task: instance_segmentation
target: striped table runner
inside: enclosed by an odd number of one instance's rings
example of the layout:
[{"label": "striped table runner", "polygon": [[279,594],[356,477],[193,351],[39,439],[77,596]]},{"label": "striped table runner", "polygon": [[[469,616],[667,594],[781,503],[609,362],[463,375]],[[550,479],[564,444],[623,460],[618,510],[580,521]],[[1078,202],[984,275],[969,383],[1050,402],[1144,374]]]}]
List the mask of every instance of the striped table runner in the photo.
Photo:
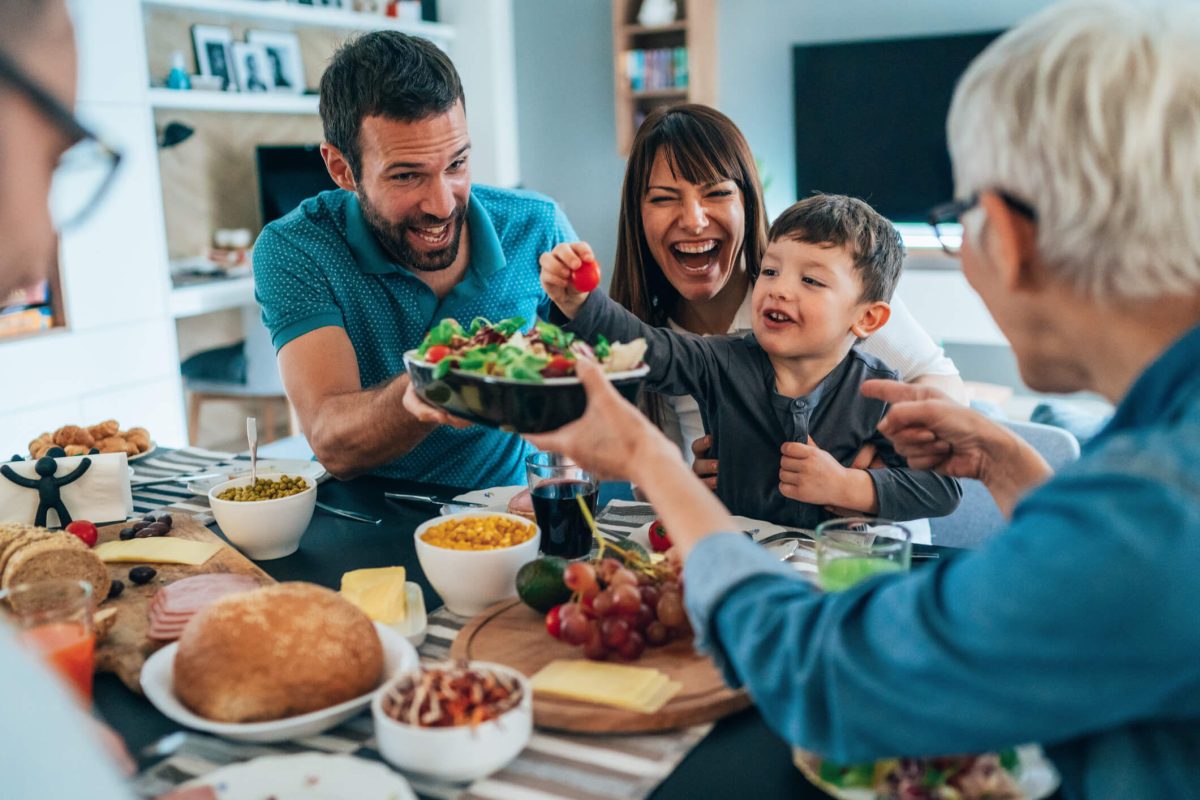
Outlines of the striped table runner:
[{"label": "striped table runner", "polygon": [[[516,760],[502,770],[468,786],[443,783],[406,774],[419,797],[442,800],[643,800],[666,778],[712,727],[708,724],[657,734],[619,735],[577,735],[535,731],[529,744]],[[154,754],[168,756],[133,779],[133,789],[142,797],[154,797],[222,766],[260,756],[316,751],[382,760],[374,745],[372,720],[368,711],[335,729],[313,738],[278,744],[253,745],[187,732],[173,733],[148,748]],[[423,661],[434,662],[446,659],[452,642],[468,620],[441,608],[430,615],[426,639],[419,651]],[[598,516],[597,525],[613,538],[626,538],[655,518],[649,505],[613,502]]]},{"label": "striped table runner", "polygon": [[[135,480],[204,473],[219,467],[229,466],[239,459],[232,453],[224,453],[189,447],[172,450],[158,448],[149,455],[132,462]],[[196,495],[186,488],[186,482],[161,484],[142,488],[132,486],[134,514],[138,516],[167,509],[191,512],[201,524],[208,525],[214,521],[207,497]]]}]

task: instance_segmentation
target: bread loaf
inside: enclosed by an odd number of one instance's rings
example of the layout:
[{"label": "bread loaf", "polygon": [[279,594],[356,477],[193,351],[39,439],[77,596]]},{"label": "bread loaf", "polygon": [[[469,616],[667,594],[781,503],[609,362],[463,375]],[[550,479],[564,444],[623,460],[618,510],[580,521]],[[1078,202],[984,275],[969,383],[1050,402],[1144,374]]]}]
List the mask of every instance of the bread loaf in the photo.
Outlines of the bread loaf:
[{"label": "bread loaf", "polygon": [[110,577],[106,566],[80,539],[70,533],[23,525],[0,525],[0,588],[52,579],[61,579],[85,581],[92,586],[94,602],[97,606],[106,599],[110,586]]},{"label": "bread loaf", "polygon": [[274,720],[315,711],[358,697],[377,688],[383,676],[383,650],[373,624],[363,612],[331,590],[308,583],[286,583],[221,598],[196,616],[185,627],[174,662],[174,689],[181,703],[205,718],[225,722],[249,722]]}]

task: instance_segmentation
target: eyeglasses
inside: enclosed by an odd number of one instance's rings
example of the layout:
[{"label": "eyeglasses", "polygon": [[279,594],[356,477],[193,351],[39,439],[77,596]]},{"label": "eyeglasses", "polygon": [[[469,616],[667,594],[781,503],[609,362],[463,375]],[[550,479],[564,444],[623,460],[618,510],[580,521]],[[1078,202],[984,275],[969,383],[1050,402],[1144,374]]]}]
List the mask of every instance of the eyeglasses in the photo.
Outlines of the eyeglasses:
[{"label": "eyeglasses", "polygon": [[79,223],[88,216],[111,186],[121,159],[121,153],[102,141],[78,120],[69,109],[26,75],[4,53],[0,51],[0,81],[5,81],[19,90],[62,132],[71,144],[60,158],[52,179],[49,204],[55,228],[61,232]]},{"label": "eyeglasses", "polygon": [[[927,222],[932,227],[940,245],[948,255],[957,257],[961,249],[962,236],[960,219],[965,214],[979,204],[981,192],[976,192],[966,199],[949,202],[936,206],[928,213]],[[1015,211],[1033,221],[1037,222],[1037,212],[1031,205],[1004,191],[995,191],[1003,202]]]}]

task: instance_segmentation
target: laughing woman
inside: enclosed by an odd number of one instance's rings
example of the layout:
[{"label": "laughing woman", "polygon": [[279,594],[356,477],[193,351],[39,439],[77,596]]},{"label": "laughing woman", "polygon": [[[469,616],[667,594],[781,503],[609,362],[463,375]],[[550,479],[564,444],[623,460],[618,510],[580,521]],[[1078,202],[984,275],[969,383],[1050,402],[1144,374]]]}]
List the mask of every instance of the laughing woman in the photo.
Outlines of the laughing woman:
[{"label": "laughing woman", "polygon": [[[740,332],[751,328],[750,291],[766,246],[767,221],[761,184],[748,143],[736,125],[722,113],[704,105],[686,104],[658,110],[649,115],[634,138],[623,185],[616,261],[610,296],[647,323],[704,335]],[[961,400],[965,395],[956,367],[918,324],[900,299],[894,298],[890,322],[859,347],[884,361],[906,381],[934,386]],[[693,445],[705,433],[694,398],[650,396],[644,410],[686,452],[690,444],[697,454],[709,449],[706,441]],[[701,473],[712,471],[697,464]]]}]

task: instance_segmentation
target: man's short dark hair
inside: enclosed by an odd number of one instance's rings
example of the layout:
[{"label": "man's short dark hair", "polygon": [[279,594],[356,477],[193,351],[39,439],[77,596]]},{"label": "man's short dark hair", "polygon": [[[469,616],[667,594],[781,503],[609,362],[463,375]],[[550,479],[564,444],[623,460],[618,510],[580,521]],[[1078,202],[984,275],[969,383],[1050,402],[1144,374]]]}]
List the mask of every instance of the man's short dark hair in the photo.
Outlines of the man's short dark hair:
[{"label": "man's short dark hair", "polygon": [[848,248],[863,285],[861,301],[890,301],[901,273],[905,251],[899,232],[891,223],[864,201],[843,195],[817,194],[793,204],[773,222],[768,233],[768,242],[784,239],[813,244]]},{"label": "man's short dark hair", "polygon": [[340,150],[345,157],[356,179],[360,176],[361,162],[359,136],[362,120],[369,116],[380,116],[406,122],[416,121],[448,112],[456,102],[465,102],[460,78],[448,56],[429,40],[395,31],[379,31],[362,35],[347,42],[338,49],[321,79],[319,107],[326,141]]}]

